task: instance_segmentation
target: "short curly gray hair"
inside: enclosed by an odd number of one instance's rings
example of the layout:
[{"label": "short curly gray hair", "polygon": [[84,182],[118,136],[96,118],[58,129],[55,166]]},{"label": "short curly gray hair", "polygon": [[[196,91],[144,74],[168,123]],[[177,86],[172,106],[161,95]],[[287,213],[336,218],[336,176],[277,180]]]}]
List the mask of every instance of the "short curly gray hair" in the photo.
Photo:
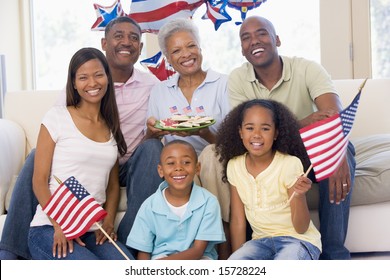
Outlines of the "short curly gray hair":
[{"label": "short curly gray hair", "polygon": [[175,33],[181,31],[185,31],[190,33],[194,36],[197,43],[200,48],[200,39],[199,30],[198,28],[191,19],[183,18],[178,18],[168,22],[161,27],[158,34],[158,41],[160,49],[164,56],[167,56],[167,52],[166,43],[167,39]]}]

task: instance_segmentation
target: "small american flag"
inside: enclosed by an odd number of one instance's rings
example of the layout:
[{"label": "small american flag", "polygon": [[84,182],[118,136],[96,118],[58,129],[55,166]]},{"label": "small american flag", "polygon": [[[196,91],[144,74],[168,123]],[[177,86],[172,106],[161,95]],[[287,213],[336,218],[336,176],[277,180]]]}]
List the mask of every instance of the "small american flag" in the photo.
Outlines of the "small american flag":
[{"label": "small american flag", "polygon": [[183,108],[183,112],[186,114],[188,114],[192,112],[192,110],[190,106],[186,106],[188,107]]},{"label": "small american flag", "polygon": [[319,121],[301,129],[300,130],[300,134],[309,157],[312,164],[316,179],[318,181],[324,180],[332,175],[338,167],[342,160],[346,152],[348,144],[348,140],[353,124],[357,110],[362,89],[365,83],[360,88],[358,93],[353,100],[350,105],[341,112],[329,118]]},{"label": "small american flag", "polygon": [[60,185],[53,194],[43,210],[47,215],[58,223],[63,231],[67,239],[73,239],[79,237],[89,230],[94,223],[104,218],[108,214],[73,176],[62,183]]},{"label": "small american flag", "polygon": [[174,114],[178,112],[177,107],[178,106],[173,106],[169,108],[170,112],[170,113]]},{"label": "small american flag", "polygon": [[196,107],[196,111],[198,114],[203,113],[204,113],[204,107],[202,106],[198,106],[200,107]]}]

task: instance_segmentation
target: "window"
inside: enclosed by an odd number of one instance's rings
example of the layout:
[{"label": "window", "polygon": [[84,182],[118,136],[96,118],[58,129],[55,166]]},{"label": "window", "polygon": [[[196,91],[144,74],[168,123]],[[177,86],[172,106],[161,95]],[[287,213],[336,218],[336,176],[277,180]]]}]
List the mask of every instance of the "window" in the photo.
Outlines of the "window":
[{"label": "window", "polygon": [[[290,56],[299,56],[320,62],[320,33],[319,10],[319,0],[270,0],[263,3],[258,7],[247,12],[247,17],[254,15],[262,16],[268,19],[273,23],[281,41],[281,47],[279,47],[279,54]],[[222,23],[216,32],[213,23],[209,20],[202,20],[201,17],[206,13],[206,7],[204,5],[198,9],[194,15],[195,20],[200,29],[205,67],[211,67],[215,70],[228,74],[234,68],[242,64],[246,60],[241,54],[241,48],[238,34],[240,26],[235,22],[242,22],[240,11],[233,8],[225,8],[233,19],[228,22]]]},{"label": "window", "polygon": [[[93,4],[96,3],[103,6],[111,6],[115,0],[72,0],[62,1],[32,0],[33,42],[33,53],[35,85],[36,89],[62,89],[66,84],[68,65],[73,54],[79,49],[83,47],[93,47],[101,49],[100,39],[104,36],[103,31],[91,31],[91,28],[97,19]],[[121,0],[122,6],[125,12],[129,10],[130,0]]]},{"label": "window", "polygon": [[[387,18],[390,11],[390,0],[329,0],[325,1],[315,0],[267,0],[258,7],[248,11],[247,16],[256,15],[264,16],[273,22],[282,44],[279,50],[280,55],[301,56],[322,63],[334,78],[363,78],[367,77],[380,78],[390,77],[390,37],[388,33],[390,22]],[[115,0],[70,0],[59,3],[58,1],[35,0],[30,2],[32,6],[33,46],[34,83],[36,89],[59,89],[65,85],[67,68],[70,58],[78,48],[89,46],[101,49],[100,40],[103,35],[103,31],[91,31],[91,27],[96,20],[96,14],[93,6],[94,2],[103,6],[111,6]],[[229,7],[225,8],[233,20],[221,24],[216,32],[212,21],[201,19],[207,10],[205,4],[196,10],[193,17],[200,29],[205,69],[210,68],[226,74],[246,61],[242,55],[238,35],[239,27],[236,23],[241,21],[241,14],[239,10]],[[153,56],[159,50],[154,35],[148,36],[143,35],[145,47],[140,60]],[[122,7],[127,14],[130,10],[131,0],[121,0]],[[148,71],[138,63],[135,67]]]},{"label": "window", "polygon": [[[93,6],[94,2],[103,6],[111,6],[115,0],[70,0],[59,3],[58,1],[34,0],[32,4],[33,38],[33,51],[35,87],[39,89],[58,89],[64,87],[66,80],[67,66],[72,55],[80,48],[90,46],[101,49],[100,40],[103,35],[103,31],[91,31],[91,27],[96,20],[96,14]],[[254,15],[260,15],[268,18],[273,22],[282,41],[282,45],[279,50],[280,54],[301,56],[318,61],[320,60],[319,15],[318,0],[269,0],[247,13],[247,16]],[[216,32],[213,23],[209,20],[201,19],[206,10],[206,5],[202,5],[194,14],[194,18],[199,26],[201,34],[205,70],[211,66],[215,70],[226,73],[244,62],[244,58],[241,54],[241,50],[238,35],[239,25],[234,24],[241,21],[240,11],[233,8],[226,8],[233,20],[223,23]],[[130,10],[131,0],[121,0],[122,7],[127,14]],[[141,54],[140,60],[153,56],[155,53]],[[143,68],[140,64],[135,67]],[[155,44],[155,40],[150,40]]]},{"label": "window", "polygon": [[390,37],[388,32],[390,28],[390,23],[389,19],[390,11],[390,0],[371,0],[370,3],[371,29],[371,45],[372,67],[372,74],[373,78],[390,78]]}]

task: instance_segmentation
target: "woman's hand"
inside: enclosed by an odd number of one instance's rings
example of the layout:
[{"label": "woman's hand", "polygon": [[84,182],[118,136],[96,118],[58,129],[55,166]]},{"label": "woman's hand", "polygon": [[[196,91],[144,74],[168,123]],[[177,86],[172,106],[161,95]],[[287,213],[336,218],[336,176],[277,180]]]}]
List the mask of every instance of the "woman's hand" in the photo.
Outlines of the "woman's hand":
[{"label": "woman's hand", "polygon": [[[73,244],[73,240],[68,240],[65,236],[62,230],[59,225],[54,225],[53,247],[53,257],[61,258],[65,258],[69,250],[69,253],[73,253],[73,248],[74,250]],[[85,246],[85,243],[82,242],[80,238],[75,238],[77,239],[73,239],[81,246]]]},{"label": "woman's hand", "polygon": [[[103,222],[102,227],[112,240],[117,241],[117,235],[114,229],[114,226],[112,222],[109,222],[105,219]],[[100,229],[99,229],[95,231],[96,239],[96,244],[102,244],[108,239]]]},{"label": "woman's hand", "polygon": [[169,134],[169,132],[156,128],[155,126],[157,122],[156,118],[152,116],[147,119],[147,127],[146,138],[160,138],[164,136],[165,135]]}]

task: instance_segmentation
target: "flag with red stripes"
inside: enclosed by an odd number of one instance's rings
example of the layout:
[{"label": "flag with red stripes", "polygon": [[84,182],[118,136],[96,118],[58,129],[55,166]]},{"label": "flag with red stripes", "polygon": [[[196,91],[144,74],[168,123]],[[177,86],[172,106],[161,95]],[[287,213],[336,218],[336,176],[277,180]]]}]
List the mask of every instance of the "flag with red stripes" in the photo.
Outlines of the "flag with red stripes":
[{"label": "flag with red stripes", "polygon": [[162,25],[171,20],[175,18],[191,18],[197,8],[201,6],[204,2],[204,0],[158,0],[132,0],[129,16],[136,21],[141,26],[142,32],[157,33]]},{"label": "flag with red stripes", "polygon": [[104,218],[107,214],[107,213],[78,181],[72,176],[62,183],[60,185],[53,194],[43,210],[47,215],[58,223],[63,231],[67,239],[73,239],[79,237],[89,230],[94,223]]},{"label": "flag with red stripes", "polygon": [[314,123],[304,128],[300,129],[300,134],[309,157],[312,164],[317,182],[323,180],[331,176],[339,166],[346,152],[348,144],[350,132],[352,128],[360,98],[361,88],[351,104],[341,112],[323,120]]}]

